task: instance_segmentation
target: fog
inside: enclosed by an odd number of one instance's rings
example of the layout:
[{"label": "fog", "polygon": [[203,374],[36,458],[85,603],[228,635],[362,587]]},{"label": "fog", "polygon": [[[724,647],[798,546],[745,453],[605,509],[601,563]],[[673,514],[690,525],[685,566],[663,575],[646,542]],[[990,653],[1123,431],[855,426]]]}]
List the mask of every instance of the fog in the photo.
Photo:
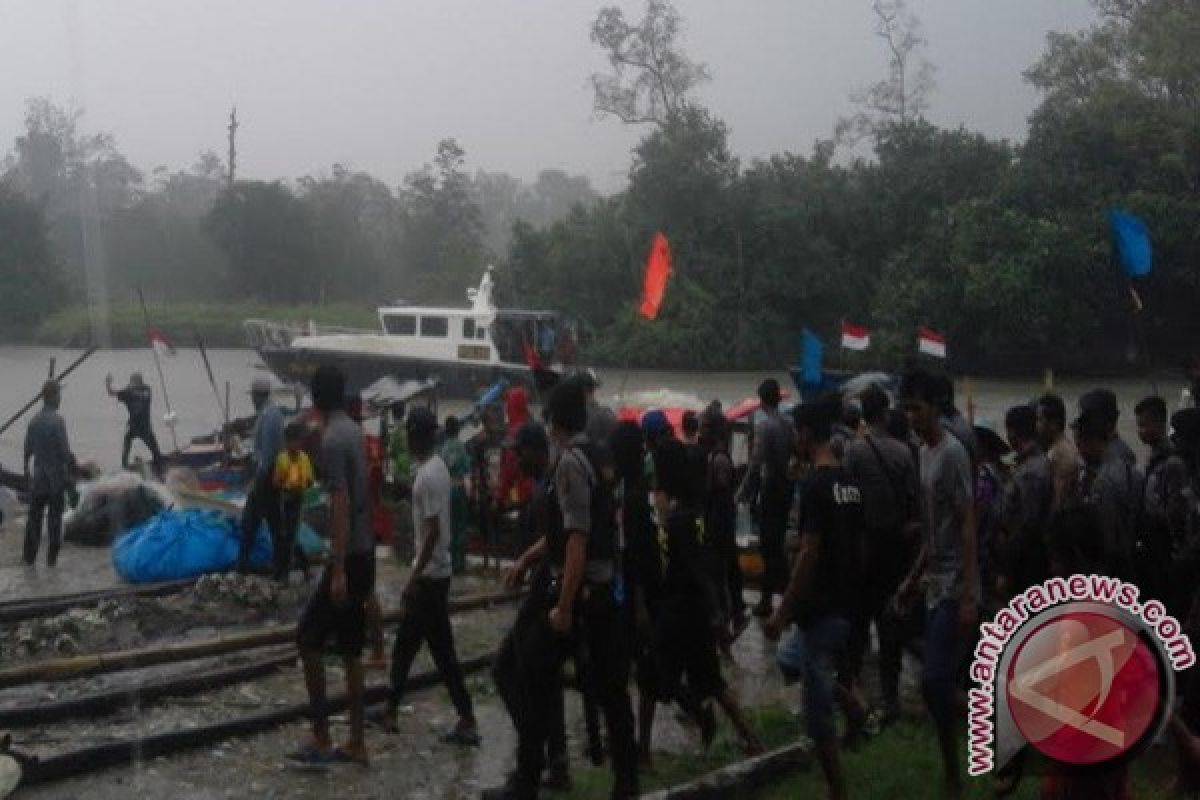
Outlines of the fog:
[{"label": "fog", "polygon": [[[603,191],[621,187],[637,132],[593,115],[587,77],[605,64],[587,34],[600,3],[577,0],[425,0],[338,2],[327,0],[214,0],[179,2],[156,0],[9,0],[1,5],[4,22],[0,34],[0,140],[6,147],[21,130],[25,99],[36,95],[85,110],[86,129],[111,131],[132,162],[144,168],[187,166],[202,149],[223,150],[229,107],[239,106],[239,174],[255,178],[293,178],[345,162],[394,183],[429,158],[440,137],[455,136],[467,151],[470,165],[530,178],[547,166],[585,174]],[[882,76],[887,58],[874,34],[869,0],[685,0],[677,6],[687,21],[686,46],[692,57],[707,64],[714,78],[698,97],[731,126],[734,150],[743,158],[808,149],[815,139],[829,135],[837,118],[851,111],[849,92]],[[1079,28],[1094,17],[1085,0],[911,0],[929,41],[927,56],[938,69],[930,116],[939,125],[963,125],[997,136],[1020,137],[1037,97],[1020,75],[1042,50],[1047,30]],[[621,2],[636,18],[642,3]]]}]

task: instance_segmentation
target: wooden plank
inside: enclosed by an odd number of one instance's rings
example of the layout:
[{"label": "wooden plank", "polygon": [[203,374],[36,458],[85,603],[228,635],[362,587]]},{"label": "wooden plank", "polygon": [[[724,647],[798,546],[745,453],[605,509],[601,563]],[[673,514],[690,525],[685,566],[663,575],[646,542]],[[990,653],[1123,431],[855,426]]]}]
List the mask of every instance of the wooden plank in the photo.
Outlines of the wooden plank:
[{"label": "wooden plank", "polygon": [[[159,646],[54,659],[0,670],[0,689],[42,682],[56,682],[114,672],[211,657],[256,648],[293,642],[296,634],[296,625],[276,625],[259,630],[226,635],[200,641],[175,643]],[[452,614],[514,602],[521,597],[521,593],[502,592],[454,600],[448,605]],[[395,610],[384,614],[384,624],[393,624],[401,618],[403,611]]]},{"label": "wooden plank", "polygon": [[808,769],[813,758],[801,744],[797,743],[774,750],[761,756],[738,762],[707,774],[696,780],[658,791],[641,795],[641,800],[708,800],[744,796],[746,792],[786,774]]},{"label": "wooden plank", "polygon": [[[105,743],[41,759],[25,767],[22,786],[43,784],[116,766],[131,765],[150,759],[208,746],[231,738],[249,736],[306,718],[310,712],[310,705],[306,702],[275,710],[213,724],[172,732]],[[435,670],[411,677],[407,685],[410,691],[440,685],[441,678]],[[367,689],[364,701],[368,706],[385,702],[391,692],[388,685],[375,685]],[[493,663],[495,652],[460,662],[464,674],[482,669]],[[328,707],[332,713],[346,709],[345,694],[330,697]]]}]

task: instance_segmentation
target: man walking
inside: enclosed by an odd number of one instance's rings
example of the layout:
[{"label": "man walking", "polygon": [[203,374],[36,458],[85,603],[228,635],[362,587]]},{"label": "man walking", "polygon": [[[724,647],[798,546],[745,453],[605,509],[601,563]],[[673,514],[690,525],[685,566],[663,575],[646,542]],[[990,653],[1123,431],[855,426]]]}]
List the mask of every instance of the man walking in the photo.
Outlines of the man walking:
[{"label": "man walking", "polygon": [[1082,468],[1082,461],[1077,448],[1066,434],[1066,410],[1062,398],[1055,394],[1045,394],[1038,400],[1036,406],[1038,443],[1046,455],[1050,470],[1053,491],[1052,500],[1052,511],[1056,511],[1071,501],[1079,473]]},{"label": "man walking", "polygon": [[1166,404],[1161,397],[1153,396],[1141,400],[1135,408],[1138,435],[1141,442],[1152,450],[1143,470],[1144,479],[1140,511],[1141,515],[1137,553],[1139,586],[1150,596],[1165,599],[1170,595],[1165,578],[1171,565],[1171,554],[1174,543],[1185,537],[1189,519],[1189,478],[1186,464],[1173,447],[1168,437]]},{"label": "man walking", "polygon": [[272,478],[275,462],[284,445],[284,421],[282,411],[271,402],[270,384],[266,379],[258,378],[252,384],[251,397],[257,416],[254,435],[254,467],[253,480],[245,502],[241,523],[241,545],[239,551],[238,570],[245,573],[249,568],[251,551],[262,522],[266,521],[272,545],[276,550],[283,546],[283,535],[281,495]]},{"label": "man walking", "polygon": [[[306,687],[311,708],[312,737],[289,757],[303,764],[316,765],[340,762],[369,764],[364,733],[364,675],[361,657],[366,638],[366,604],[374,589],[375,572],[374,543],[369,524],[367,493],[368,469],[361,429],[345,414],[345,378],[339,368],[328,365],[317,368],[311,387],[313,402],[324,424],[318,471],[330,495],[330,553],[324,572],[297,626],[297,642],[303,664]],[[335,651],[342,657],[345,670],[350,737],[347,743],[335,750],[330,735],[323,650],[329,639],[334,641]]]},{"label": "man walking", "polygon": [[962,777],[959,770],[959,747],[956,739],[955,680],[965,645],[978,621],[977,611],[980,595],[974,502],[974,481],[970,457],[961,440],[943,428],[944,382],[920,369],[905,375],[900,395],[913,429],[922,441],[919,467],[925,540],[914,567],[899,589],[897,605],[904,608],[924,583],[925,587],[926,639],[922,681],[924,698],[935,725],[943,765],[946,796],[955,799],[962,795]]},{"label": "man walking", "polygon": [[411,573],[403,593],[404,612],[396,634],[391,663],[391,693],[385,709],[384,724],[390,730],[397,730],[396,716],[414,660],[422,644],[427,643],[441,678],[451,697],[459,716],[456,726],[443,737],[447,743],[475,746],[480,744],[473,708],[456,655],[448,608],[448,600],[452,569],[450,547],[453,529],[451,518],[451,479],[444,460],[435,452],[438,424],[433,412],[425,408],[415,408],[409,413],[405,424],[409,448],[416,468],[412,486],[412,515],[417,548]]},{"label": "man walking", "polygon": [[[64,495],[70,479],[69,475],[74,459],[69,448],[65,423],[58,410],[61,402],[60,384],[52,380],[44,385],[42,393],[43,407],[32,419],[27,429],[24,445],[24,473],[30,489],[30,503],[27,519],[23,553],[25,564],[34,566],[40,545],[44,517],[48,535],[47,566],[55,567],[61,542]],[[29,466],[33,459],[32,474]]]},{"label": "man walking", "polygon": [[873,386],[861,394],[862,415],[868,427],[863,436],[851,440],[846,447],[843,460],[847,473],[860,489],[865,527],[864,548],[866,553],[864,591],[860,593],[860,606],[854,619],[848,649],[846,683],[858,687],[871,624],[875,623],[880,642],[879,664],[884,722],[893,722],[899,715],[898,683],[900,674],[902,641],[895,633],[896,625],[885,623],[884,612],[912,563],[918,542],[920,524],[917,468],[908,446],[891,437],[885,429],[890,401],[883,389]]},{"label": "man walking", "polygon": [[801,508],[799,551],[780,607],[764,625],[766,638],[776,640],[791,622],[796,622],[792,635],[779,649],[778,662],[787,680],[804,680],[807,733],[813,739],[831,800],[840,800],[846,796],[845,779],[841,769],[834,715],[835,695],[845,708],[852,726],[861,726],[865,712],[850,694],[836,687],[836,665],[843,657],[850,638],[851,620],[860,602],[853,596],[863,581],[862,546],[864,511],[861,491],[832,449],[832,428],[838,409],[836,400],[802,406],[795,412],[800,449],[814,467],[804,486]]},{"label": "man walking", "polygon": [[545,496],[546,534],[527,554],[526,561],[544,552],[550,560],[553,581],[547,594],[529,596],[509,636],[518,669],[511,671],[497,669],[498,688],[512,713],[518,736],[517,768],[505,786],[483,792],[485,800],[524,800],[537,797],[554,706],[552,698],[561,664],[573,648],[569,637],[574,633],[581,638],[589,654],[588,689],[603,710],[607,725],[614,782],[610,796],[617,800],[639,795],[633,716],[628,693],[629,662],[624,621],[614,595],[617,550],[615,511],[611,488],[604,483],[593,444],[586,438],[587,411],[584,389],[576,379],[559,384],[548,398],[547,409],[556,456],[551,466]]},{"label": "man walking", "polygon": [[788,471],[794,447],[794,432],[792,424],[778,409],[782,398],[780,386],[775,379],[762,381],[758,389],[763,417],[756,427],[747,476],[739,492],[740,502],[750,502],[757,493],[759,499],[761,551],[764,563],[761,599],[752,612],[757,617],[768,617],[773,611],[773,595],[783,591],[789,578],[784,541],[793,488]]},{"label": "man walking", "polygon": [[1049,577],[1049,553],[1046,542],[1054,494],[1050,463],[1037,441],[1037,412],[1031,405],[1018,405],[1009,409],[1004,420],[1008,442],[1016,455],[1016,466],[1005,490],[1000,525],[1000,598],[1002,602]]},{"label": "man walking", "polygon": [[114,390],[112,375],[107,375],[105,383],[108,394],[126,407],[128,414],[128,422],[122,449],[121,464],[123,469],[129,469],[128,459],[134,440],[141,440],[150,452],[156,473],[161,477],[163,469],[163,458],[153,428],[151,411],[152,405],[152,391],[144,382],[141,373],[135,372],[130,376],[128,386],[119,390]]}]

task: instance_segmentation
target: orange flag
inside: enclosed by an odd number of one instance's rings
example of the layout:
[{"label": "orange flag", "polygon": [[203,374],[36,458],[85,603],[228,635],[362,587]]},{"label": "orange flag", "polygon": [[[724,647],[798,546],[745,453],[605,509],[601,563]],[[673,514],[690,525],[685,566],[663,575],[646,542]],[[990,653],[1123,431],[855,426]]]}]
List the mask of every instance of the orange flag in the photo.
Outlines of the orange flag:
[{"label": "orange flag", "polygon": [[646,266],[641,302],[639,310],[641,315],[648,320],[655,320],[660,309],[671,269],[671,257],[669,244],[664,234],[658,231],[655,235]]}]

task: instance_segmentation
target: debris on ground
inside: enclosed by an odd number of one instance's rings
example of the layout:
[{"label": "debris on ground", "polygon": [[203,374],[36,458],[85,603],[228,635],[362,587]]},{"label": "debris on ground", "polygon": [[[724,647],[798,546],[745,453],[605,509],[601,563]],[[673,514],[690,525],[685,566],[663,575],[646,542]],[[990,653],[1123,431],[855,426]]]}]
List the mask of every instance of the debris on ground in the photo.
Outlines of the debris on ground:
[{"label": "debris on ground", "polygon": [[190,592],[193,599],[203,602],[222,602],[254,608],[276,607],[280,601],[281,587],[276,581],[257,575],[245,575],[234,572],[205,574],[191,587]]}]

